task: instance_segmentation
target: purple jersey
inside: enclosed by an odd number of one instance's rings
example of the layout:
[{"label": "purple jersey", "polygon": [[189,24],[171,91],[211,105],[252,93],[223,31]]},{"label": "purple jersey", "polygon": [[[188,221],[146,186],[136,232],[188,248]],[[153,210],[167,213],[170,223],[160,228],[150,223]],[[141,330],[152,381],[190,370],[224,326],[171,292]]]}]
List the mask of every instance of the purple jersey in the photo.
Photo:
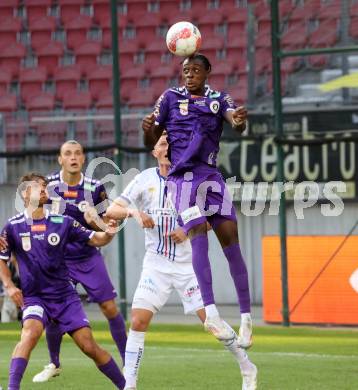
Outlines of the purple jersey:
[{"label": "purple jersey", "polygon": [[194,96],[189,93],[185,87],[167,89],[157,101],[154,113],[156,119],[155,123],[166,129],[168,135],[169,151],[169,155],[172,166],[171,173],[177,172],[183,170],[188,170],[198,167],[216,167],[216,161],[219,148],[219,143],[223,128],[224,114],[228,111],[237,108],[229,94],[212,90],[206,84],[204,96]]},{"label": "purple jersey", "polygon": [[85,228],[72,218],[67,216],[46,214],[45,218],[38,220],[29,219],[26,211],[9,219],[1,234],[7,238],[8,244],[8,249],[4,251],[0,252],[0,259],[5,260],[9,260],[12,252],[15,255],[19,266],[19,271],[22,289],[24,297],[36,297],[50,299],[61,299],[74,293],[74,288],[70,282],[68,269],[65,263],[65,253],[67,245],[70,241],[76,241],[83,244],[91,238],[94,232]]},{"label": "purple jersey", "polygon": [[[75,186],[69,186],[63,181],[61,172],[46,177],[49,181],[48,189],[52,205],[51,212],[67,215],[73,218],[86,228],[91,229],[84,219],[84,212],[87,206],[96,206],[99,215],[103,214],[108,206],[107,201],[107,195],[104,186],[98,181],[87,177],[81,174],[81,179],[79,184]],[[98,249],[93,247],[76,242],[70,242],[67,247],[67,251],[65,257],[67,261],[76,261],[81,260],[85,261],[98,253]]]}]

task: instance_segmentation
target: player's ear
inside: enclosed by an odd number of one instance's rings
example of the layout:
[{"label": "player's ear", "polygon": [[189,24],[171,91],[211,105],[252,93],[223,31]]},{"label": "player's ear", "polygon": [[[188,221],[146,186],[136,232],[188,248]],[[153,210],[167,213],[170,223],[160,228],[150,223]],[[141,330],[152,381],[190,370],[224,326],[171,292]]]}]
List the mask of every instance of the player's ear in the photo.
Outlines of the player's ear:
[{"label": "player's ear", "polygon": [[156,149],[153,149],[151,153],[154,158],[157,158],[157,153]]},{"label": "player's ear", "polygon": [[59,165],[63,166],[62,165],[62,158],[60,154],[58,156],[58,161]]}]

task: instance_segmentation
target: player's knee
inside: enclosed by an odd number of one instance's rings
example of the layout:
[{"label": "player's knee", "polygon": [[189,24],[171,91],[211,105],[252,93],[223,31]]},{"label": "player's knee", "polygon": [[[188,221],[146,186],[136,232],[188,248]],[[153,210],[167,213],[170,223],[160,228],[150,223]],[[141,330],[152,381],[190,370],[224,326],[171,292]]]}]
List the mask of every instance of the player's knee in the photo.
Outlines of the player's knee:
[{"label": "player's knee", "polygon": [[81,340],[81,342],[79,346],[83,353],[90,357],[90,358],[95,359],[97,358],[99,348],[98,346],[93,339],[86,338],[86,339]]},{"label": "player's knee", "polygon": [[22,331],[21,339],[20,343],[24,345],[24,344],[28,346],[29,348],[33,348],[34,347],[41,336],[42,332],[42,330],[34,328],[24,328]]},{"label": "player's knee", "polygon": [[135,331],[139,331],[141,332],[146,331],[149,325],[149,324],[148,320],[137,314],[133,314],[131,318],[131,329]]},{"label": "player's knee", "polygon": [[190,239],[192,239],[199,235],[207,234],[207,227],[206,223],[204,223],[193,227],[190,229],[188,234]]},{"label": "player's knee", "polygon": [[111,300],[103,302],[100,305],[101,310],[107,319],[109,319],[113,318],[117,316],[119,312],[114,300]]}]

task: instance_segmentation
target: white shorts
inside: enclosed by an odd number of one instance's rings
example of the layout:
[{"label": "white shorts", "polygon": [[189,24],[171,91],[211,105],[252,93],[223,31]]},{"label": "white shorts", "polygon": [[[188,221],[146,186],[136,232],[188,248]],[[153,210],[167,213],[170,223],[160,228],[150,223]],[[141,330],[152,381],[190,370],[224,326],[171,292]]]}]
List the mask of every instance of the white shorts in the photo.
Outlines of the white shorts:
[{"label": "white shorts", "polygon": [[194,314],[200,309],[204,307],[200,291],[196,277],[191,263],[181,263],[169,261],[163,256],[147,252],[143,262],[143,268],[140,279],[135,292],[132,305],[132,309],[144,309],[152,311],[154,313],[158,312],[164,306],[173,290],[176,290],[180,297],[183,305],[185,314]]}]

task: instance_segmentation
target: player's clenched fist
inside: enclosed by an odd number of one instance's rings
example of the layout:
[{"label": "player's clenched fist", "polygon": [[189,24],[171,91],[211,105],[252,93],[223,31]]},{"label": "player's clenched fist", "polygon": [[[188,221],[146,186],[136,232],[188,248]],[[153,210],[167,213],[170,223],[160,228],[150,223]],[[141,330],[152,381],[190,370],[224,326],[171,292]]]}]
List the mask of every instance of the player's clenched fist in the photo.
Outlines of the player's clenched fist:
[{"label": "player's clenched fist", "polygon": [[152,113],[150,114],[145,116],[142,121],[142,128],[144,132],[150,131],[155,122],[155,118],[154,113]]},{"label": "player's clenched fist", "polygon": [[241,106],[239,107],[237,107],[233,112],[232,119],[232,123],[234,127],[238,127],[243,126],[246,124],[247,116],[247,110],[245,107]]}]

